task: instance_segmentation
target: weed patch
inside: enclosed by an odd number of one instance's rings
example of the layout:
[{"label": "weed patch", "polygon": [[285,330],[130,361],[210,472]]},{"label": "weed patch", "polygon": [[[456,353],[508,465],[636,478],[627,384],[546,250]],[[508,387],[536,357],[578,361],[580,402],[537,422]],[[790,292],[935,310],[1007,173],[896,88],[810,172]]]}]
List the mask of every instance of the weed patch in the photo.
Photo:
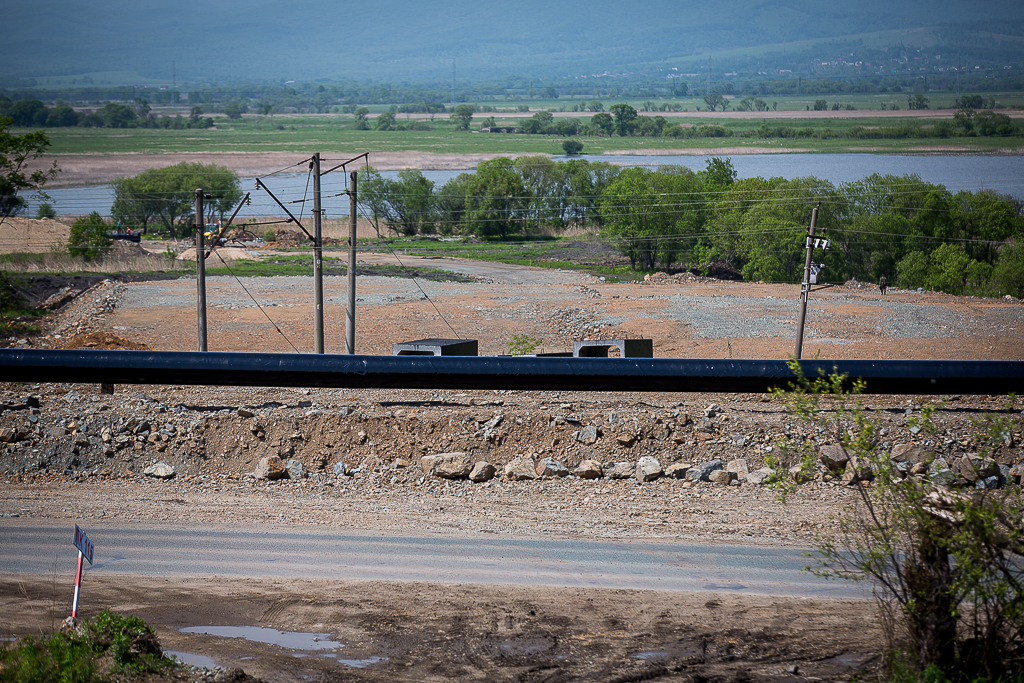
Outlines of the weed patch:
[{"label": "weed patch", "polygon": [[144,621],[137,617],[120,615],[105,610],[84,624],[80,629],[38,638],[30,636],[23,638],[0,649],[0,680],[12,683],[88,683],[137,678],[150,674],[168,673],[178,665],[163,656],[156,634]]}]

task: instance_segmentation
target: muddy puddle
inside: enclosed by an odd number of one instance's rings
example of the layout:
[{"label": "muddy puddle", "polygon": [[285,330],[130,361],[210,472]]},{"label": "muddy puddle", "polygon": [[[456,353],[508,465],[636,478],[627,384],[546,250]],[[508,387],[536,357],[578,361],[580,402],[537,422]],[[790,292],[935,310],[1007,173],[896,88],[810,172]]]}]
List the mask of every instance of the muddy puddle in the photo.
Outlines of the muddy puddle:
[{"label": "muddy puddle", "polygon": [[[194,626],[179,629],[181,633],[186,633],[226,638],[241,638],[247,641],[277,646],[292,651],[290,656],[298,658],[314,657],[332,659],[342,665],[351,668],[364,668],[371,665],[388,661],[386,657],[373,657],[358,659],[341,657],[338,651],[346,646],[332,639],[331,634],[284,631],[266,627],[244,626]],[[185,652],[177,652],[167,651],[168,655],[173,654],[181,661],[198,666],[211,668],[217,664],[212,658]]]}]

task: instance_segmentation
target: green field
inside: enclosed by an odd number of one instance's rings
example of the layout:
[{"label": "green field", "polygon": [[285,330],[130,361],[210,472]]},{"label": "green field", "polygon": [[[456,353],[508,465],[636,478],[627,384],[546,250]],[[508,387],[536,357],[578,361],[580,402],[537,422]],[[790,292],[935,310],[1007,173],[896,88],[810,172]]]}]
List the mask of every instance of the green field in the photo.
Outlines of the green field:
[{"label": "green field", "polygon": [[[562,137],[541,135],[497,134],[456,131],[444,115],[436,117],[431,131],[360,131],[353,128],[353,116],[338,114],[297,114],[266,117],[247,114],[240,122],[217,116],[215,129],[204,130],[77,128],[54,128],[47,130],[54,154],[139,154],[307,152],[315,150],[394,152],[507,155],[528,154],[561,154]],[[925,130],[941,120],[952,120],[952,109],[943,118],[903,116],[897,118],[865,116],[860,106],[853,117],[826,118],[813,111],[798,119],[776,119],[764,117],[729,118],[709,113],[699,118],[669,119],[687,126],[718,125],[731,132],[731,137],[680,139],[661,137],[581,137],[585,154],[600,154],[608,151],[657,149],[680,150],[712,150],[730,146],[761,150],[779,150],[830,152],[862,151],[909,152],[923,147],[980,153],[1017,152],[1024,148],[1024,137],[963,138],[843,139],[819,140],[814,138],[761,140],[753,132],[765,122],[775,127],[831,130],[841,134],[853,127],[875,128],[916,125]],[[475,125],[488,115],[511,122],[518,120],[495,112],[475,115]],[[579,118],[589,120],[590,114],[578,114]],[[656,116],[658,111],[641,115]]]}]

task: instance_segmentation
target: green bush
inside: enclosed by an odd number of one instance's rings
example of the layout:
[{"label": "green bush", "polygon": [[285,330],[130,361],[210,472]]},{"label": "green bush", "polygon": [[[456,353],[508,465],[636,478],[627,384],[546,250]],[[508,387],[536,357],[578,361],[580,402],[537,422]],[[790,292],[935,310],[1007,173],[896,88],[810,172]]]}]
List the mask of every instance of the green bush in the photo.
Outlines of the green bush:
[{"label": "green bush", "polygon": [[89,683],[97,679],[96,666],[90,646],[80,639],[64,634],[56,634],[52,637],[37,639],[29,636],[21,640],[13,647],[0,650],[0,679],[9,683]]},{"label": "green bush", "polygon": [[35,216],[36,219],[55,219],[57,215],[53,205],[48,202],[42,202],[37,208]]},{"label": "green bush", "polygon": [[1016,243],[1003,245],[999,252],[998,260],[992,273],[990,283],[993,290],[998,294],[1003,295],[1008,294],[1018,298],[1024,298],[1024,244]]},{"label": "green bush", "polygon": [[[787,405],[787,409],[849,458],[842,478],[856,488],[855,505],[845,511],[835,537],[819,538],[813,573],[823,577],[873,581],[885,633],[887,680],[938,683],[1018,681],[1024,676],[1024,528],[1021,491],[1015,484],[996,490],[971,488],[967,492],[936,483],[926,472],[918,475],[901,468],[879,444],[880,422],[873,411],[864,407],[856,395],[864,392],[865,384],[836,374],[811,381],[801,375],[799,362],[789,365],[799,379],[790,391],[774,391]],[[785,496],[795,491],[796,483],[826,475],[818,470],[818,441],[784,444],[774,467],[779,468],[773,482]],[[991,458],[1015,424],[1007,417],[986,414],[977,424],[978,457]],[[938,406],[925,404],[919,417],[908,418],[906,425],[933,439],[939,432],[930,418]],[[800,467],[787,472],[780,467],[792,463]],[[1005,410],[1016,413],[1012,396]],[[925,464],[938,458],[924,452]]]},{"label": "green bush", "polygon": [[71,226],[68,245],[68,251],[71,256],[92,259],[103,256],[110,248],[112,241],[108,234],[109,227],[98,213],[94,211],[87,216],[77,219]]},{"label": "green bush", "polygon": [[565,140],[562,144],[563,149],[567,155],[575,155],[580,154],[584,146],[583,143],[577,140]]},{"label": "green bush", "polygon": [[541,339],[532,337],[526,334],[517,334],[512,337],[507,349],[508,355],[525,355],[533,353],[536,349],[540,347],[543,342]]},{"label": "green bush", "polygon": [[151,673],[164,674],[177,665],[171,660],[164,658],[154,631],[138,617],[119,615],[106,610],[85,623],[81,633],[59,633],[43,638],[26,637],[11,645],[0,647],[0,681],[7,683],[90,683],[108,680],[98,673],[97,659],[109,656],[112,661],[110,668],[111,673],[147,674]]}]

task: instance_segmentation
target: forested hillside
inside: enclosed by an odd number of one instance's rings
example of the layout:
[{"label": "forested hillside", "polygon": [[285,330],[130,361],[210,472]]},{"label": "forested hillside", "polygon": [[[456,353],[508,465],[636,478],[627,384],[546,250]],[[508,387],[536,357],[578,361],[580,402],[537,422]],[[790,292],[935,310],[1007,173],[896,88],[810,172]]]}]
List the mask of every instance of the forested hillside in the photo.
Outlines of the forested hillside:
[{"label": "forested hillside", "polygon": [[1001,61],[1020,52],[1024,5],[987,0],[968,4],[951,0],[910,0],[903,2],[820,3],[809,0],[725,0],[716,3],[652,1],[629,6],[607,0],[546,3],[530,0],[509,4],[454,0],[431,3],[391,0],[362,4],[316,1],[305,3],[241,3],[231,0],[77,3],[66,0],[42,0],[36,3],[14,3],[4,9],[5,39],[0,45],[0,77],[23,78],[128,70],[163,84],[220,80],[379,78],[399,82],[450,81],[453,58],[458,79],[499,78],[514,74],[539,77],[577,77],[608,73],[617,77],[666,75],[675,69],[694,69],[712,56],[721,68],[811,68],[806,60],[829,60],[861,50],[874,56],[913,59],[922,35],[905,31],[939,26],[927,43],[959,50],[972,58]]}]

